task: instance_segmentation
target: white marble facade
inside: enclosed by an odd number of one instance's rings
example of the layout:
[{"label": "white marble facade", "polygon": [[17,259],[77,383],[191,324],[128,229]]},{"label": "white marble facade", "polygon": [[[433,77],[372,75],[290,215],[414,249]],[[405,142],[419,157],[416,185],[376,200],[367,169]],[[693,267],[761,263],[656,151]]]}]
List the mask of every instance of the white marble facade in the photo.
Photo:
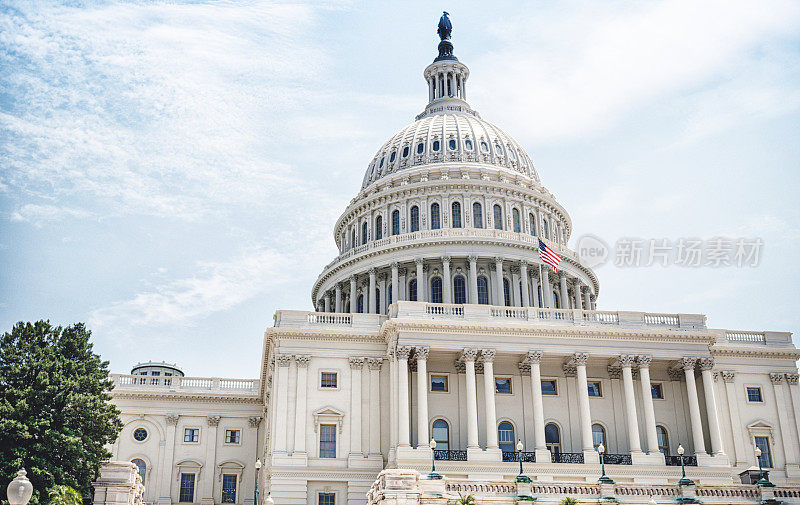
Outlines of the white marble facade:
[{"label": "white marble facade", "polygon": [[[800,483],[800,391],[797,362],[800,355],[788,333],[733,331],[707,328],[705,315],[596,311],[599,280],[568,246],[572,225],[568,213],[542,185],[529,156],[508,134],[482,119],[466,102],[467,66],[451,57],[439,58],[425,69],[429,103],[415,121],[390,139],[371,160],[359,192],[336,223],[334,234],[340,254],[324,268],[311,290],[315,311],[278,311],[265,334],[260,378],[252,380],[180,377],[145,380],[132,374],[115,376],[114,400],[122,410],[125,428],[113,448],[114,460],[144,462],[145,500],[152,503],[253,503],[256,459],[263,461],[259,490],[280,505],[361,505],[382,469],[399,468],[428,473],[432,456],[429,439],[437,439],[437,470],[451,480],[512,481],[518,470],[512,445],[523,442],[526,472],[535,482],[595,483],[599,475],[598,441],[607,448],[607,471],[617,482],[646,487],[675,485],[681,474],[676,452],[682,444],[691,464],[686,473],[700,486],[742,487],[738,474],[756,465],[755,446],[762,448],[772,483],[795,490]],[[557,273],[541,263],[537,252],[540,238],[564,258]],[[147,430],[147,436],[137,440],[136,429]]]}]

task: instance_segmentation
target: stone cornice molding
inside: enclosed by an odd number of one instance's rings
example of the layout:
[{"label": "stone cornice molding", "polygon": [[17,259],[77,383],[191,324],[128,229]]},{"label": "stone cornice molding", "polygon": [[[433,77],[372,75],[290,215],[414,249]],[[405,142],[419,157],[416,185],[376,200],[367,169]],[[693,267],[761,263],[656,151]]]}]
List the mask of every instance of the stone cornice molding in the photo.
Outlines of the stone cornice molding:
[{"label": "stone cornice molding", "polygon": [[762,347],[745,347],[737,348],[712,346],[709,351],[714,357],[724,356],[747,357],[762,359],[786,359],[794,362],[800,359],[800,349],[786,349]]}]

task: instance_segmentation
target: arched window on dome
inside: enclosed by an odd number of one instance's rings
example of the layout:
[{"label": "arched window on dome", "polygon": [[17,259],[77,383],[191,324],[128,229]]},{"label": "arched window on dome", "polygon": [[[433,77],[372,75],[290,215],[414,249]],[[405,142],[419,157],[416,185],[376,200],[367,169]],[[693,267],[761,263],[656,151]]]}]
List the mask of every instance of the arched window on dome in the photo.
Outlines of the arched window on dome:
[{"label": "arched window on dome", "polygon": [[476,202],[473,205],[473,226],[476,228],[483,228],[482,207],[480,203]]},{"label": "arched window on dome", "polygon": [[409,155],[409,146],[404,146],[402,153],[402,157],[405,158]]},{"label": "arched window on dome", "polygon": [[478,303],[489,305],[488,284],[488,279],[484,276],[479,276],[477,279]]},{"label": "arched window on dome", "polygon": [[497,153],[501,156],[502,156],[504,152],[503,148],[500,144],[496,144],[495,147]]},{"label": "arched window on dome", "polygon": [[452,228],[462,228],[461,219],[461,206],[459,202],[453,202],[451,206],[452,222]]},{"label": "arched window on dome", "polygon": [[431,278],[430,284],[431,289],[430,298],[431,303],[443,303],[442,286],[442,277],[436,276]]},{"label": "arched window on dome", "polygon": [[434,140],[432,144],[432,149],[434,152],[438,152],[440,149],[440,141],[438,140]]},{"label": "arched window on dome", "polygon": [[408,287],[408,300],[411,301],[417,301],[417,280],[412,278],[409,282]]},{"label": "arched window on dome", "polygon": [[432,203],[430,211],[431,229],[440,229],[441,227],[440,211],[440,207],[438,203]]},{"label": "arched window on dome", "polygon": [[542,230],[544,238],[549,239],[548,220],[543,218],[542,221]]},{"label": "arched window on dome", "polygon": [[382,216],[378,215],[376,218],[375,223],[375,239],[378,240],[382,239]]},{"label": "arched window on dome", "polygon": [[382,313],[382,309],[380,303],[381,299],[380,296],[380,288],[376,288],[374,294],[376,302],[375,305],[376,309],[376,313],[380,314]]},{"label": "arched window on dome", "polygon": [[457,143],[455,139],[449,139],[448,144],[448,148],[452,151],[456,150],[457,146]]},{"label": "arched window on dome", "polygon": [[379,169],[383,168],[385,160],[385,156],[383,157],[382,157],[380,162]]},{"label": "arched window on dome", "polygon": [[502,214],[502,210],[501,205],[495,204],[493,208],[494,229],[499,230],[503,230]]},{"label": "arched window on dome", "polygon": [[499,447],[503,453],[509,453],[513,455],[515,452],[515,445],[514,428],[512,424],[506,420],[498,424],[498,437]]},{"label": "arched window on dome", "polygon": [[393,164],[396,158],[396,150],[393,150],[390,155],[390,159],[389,162]]},{"label": "arched window on dome", "polygon": [[508,149],[508,153],[509,157],[513,160],[516,160],[516,156],[514,150],[510,148]]},{"label": "arched window on dome", "polygon": [[410,214],[411,228],[411,232],[415,232],[419,230],[419,207],[415,205],[411,207]]},{"label": "arched window on dome", "polygon": [[365,220],[362,224],[362,232],[361,243],[362,245],[367,243],[368,235],[368,224]]},{"label": "arched window on dome", "polygon": [[513,231],[517,233],[521,233],[520,213],[518,209],[514,208],[513,210],[512,208],[512,213]]},{"label": "arched window on dome", "polygon": [[398,235],[400,232],[400,215],[399,210],[395,210],[392,212],[391,231],[391,235]]},{"label": "arched window on dome", "polygon": [[364,298],[363,294],[362,294],[358,296],[357,301],[357,312],[360,313],[364,313]]},{"label": "arched window on dome", "polygon": [[424,142],[420,142],[417,146],[417,154],[423,154],[424,152],[425,145]]},{"label": "arched window on dome", "polygon": [[454,288],[453,291],[453,302],[456,304],[466,304],[466,290],[465,279],[463,275],[458,275],[454,278],[453,283]]},{"label": "arched window on dome", "polygon": [[533,213],[529,213],[529,222],[530,234],[534,236],[536,235],[536,224],[535,217]]},{"label": "arched window on dome", "polygon": [[485,153],[489,151],[489,148],[487,143],[483,141],[480,144],[481,151]]},{"label": "arched window on dome", "polygon": [[511,306],[511,296],[510,283],[508,279],[507,278],[503,278],[504,301],[504,305],[507,306]]},{"label": "arched window on dome", "polygon": [[355,248],[356,246],[356,235],[355,228],[352,228],[351,231],[351,238],[350,245],[351,243],[351,248]]},{"label": "arched window on dome", "polygon": [[469,151],[472,151],[473,149],[473,144],[471,140],[470,139],[466,139],[465,142],[465,149]]}]

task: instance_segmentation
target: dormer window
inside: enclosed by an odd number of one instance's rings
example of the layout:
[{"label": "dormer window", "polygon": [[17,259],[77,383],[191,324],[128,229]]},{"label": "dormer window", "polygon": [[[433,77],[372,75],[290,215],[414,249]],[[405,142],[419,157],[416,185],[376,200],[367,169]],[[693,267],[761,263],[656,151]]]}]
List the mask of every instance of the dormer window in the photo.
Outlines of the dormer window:
[{"label": "dormer window", "polygon": [[450,139],[448,142],[448,146],[450,150],[456,150],[456,146],[457,146],[455,139]]},{"label": "dormer window", "polygon": [[417,146],[417,154],[423,154],[425,146],[424,142],[420,142]]},{"label": "dormer window", "polygon": [[440,149],[440,144],[439,140],[434,140],[432,145],[432,149],[433,151],[438,152]]},{"label": "dormer window", "polygon": [[466,139],[468,140],[465,140],[465,149],[469,151],[472,151],[473,149],[473,145],[471,140],[470,139]]}]

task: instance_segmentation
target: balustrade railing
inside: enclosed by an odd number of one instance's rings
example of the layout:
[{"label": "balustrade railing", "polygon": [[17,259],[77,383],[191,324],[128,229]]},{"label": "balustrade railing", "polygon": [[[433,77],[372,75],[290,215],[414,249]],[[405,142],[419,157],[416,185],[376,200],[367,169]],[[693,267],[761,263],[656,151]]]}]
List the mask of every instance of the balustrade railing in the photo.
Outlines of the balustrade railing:
[{"label": "balustrade railing", "polygon": [[740,342],[762,344],[766,344],[766,338],[764,332],[735,331],[725,331],[726,341],[735,342]]},{"label": "balustrade railing", "polygon": [[352,314],[328,313],[309,313],[307,317],[309,324],[322,324],[345,325],[352,325]]},{"label": "balustrade railing", "polygon": [[451,316],[463,318],[464,312],[464,306],[455,304],[426,304],[426,314],[437,316]]},{"label": "balustrade railing", "polygon": [[502,460],[505,462],[518,462],[520,457],[521,457],[522,462],[535,462],[535,452],[520,452],[522,453],[507,451],[502,452]]},{"label": "balustrade railing", "polygon": [[573,463],[584,464],[584,453],[575,453],[555,452],[551,454],[551,459],[553,463]]},{"label": "balustrade railing", "polygon": [[258,379],[237,379],[194,377],[168,376],[153,376],[122,374],[109,374],[117,389],[155,390],[186,391],[222,391],[232,394],[257,394],[260,383]]},{"label": "balustrade railing", "polygon": [[630,454],[613,454],[607,453],[603,455],[605,464],[614,465],[632,465],[632,459]]},{"label": "balustrade railing", "polygon": [[434,450],[434,460],[453,461],[467,461],[467,450]]},{"label": "balustrade railing", "polygon": [[[666,466],[681,466],[681,460],[680,456],[665,456]],[[684,456],[684,466],[697,466],[697,460],[696,456]]]}]

